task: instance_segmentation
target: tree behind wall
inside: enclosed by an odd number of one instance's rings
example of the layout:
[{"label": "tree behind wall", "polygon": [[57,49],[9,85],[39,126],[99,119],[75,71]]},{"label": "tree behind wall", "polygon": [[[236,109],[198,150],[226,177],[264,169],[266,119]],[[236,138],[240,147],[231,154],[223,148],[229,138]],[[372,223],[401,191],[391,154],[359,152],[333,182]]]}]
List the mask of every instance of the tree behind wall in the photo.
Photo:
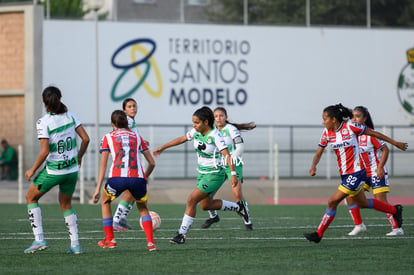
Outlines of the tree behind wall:
[{"label": "tree behind wall", "polygon": [[[367,10],[366,1],[362,0],[310,0],[310,19],[311,25],[340,26],[367,26]],[[253,25],[296,25],[303,26],[306,22],[306,0],[248,0],[248,24]],[[371,26],[384,27],[414,27],[414,0],[371,0]],[[211,0],[212,5],[205,8],[205,12],[211,21],[217,23],[243,24],[243,0]]]},{"label": "tree behind wall", "polygon": [[[83,0],[50,0],[50,14],[55,18],[82,18],[87,11],[83,10]],[[13,4],[33,4],[33,1],[21,0],[0,0],[0,4],[4,3],[12,5]],[[48,1],[37,1],[38,4],[43,4],[45,8],[44,9],[45,15],[46,17],[47,5],[46,7]]]}]

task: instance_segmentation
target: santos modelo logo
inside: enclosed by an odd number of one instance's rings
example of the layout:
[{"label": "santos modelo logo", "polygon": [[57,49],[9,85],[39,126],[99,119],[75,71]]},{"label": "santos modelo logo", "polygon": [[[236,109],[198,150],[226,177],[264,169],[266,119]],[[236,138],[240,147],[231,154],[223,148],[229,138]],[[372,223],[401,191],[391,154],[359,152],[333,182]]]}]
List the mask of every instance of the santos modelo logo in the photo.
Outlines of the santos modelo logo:
[{"label": "santos modelo logo", "polygon": [[[142,38],[129,41],[119,47],[112,56],[111,61],[112,66],[122,71],[117,78],[111,90],[111,99],[116,102],[132,96],[141,86],[153,97],[157,98],[161,96],[163,91],[163,85],[159,68],[153,56],[157,46],[153,40],[146,38]],[[130,74],[128,80],[125,80],[125,77],[132,68],[136,77],[135,79],[136,83],[132,87],[126,88],[119,88],[123,83],[123,86],[128,86],[132,78]],[[157,84],[155,89],[149,85],[147,79],[151,71],[154,73]],[[118,91],[122,89],[122,93]]]},{"label": "santos modelo logo", "polygon": [[169,105],[220,105],[224,106],[237,105],[246,105],[248,98],[247,88],[249,79],[248,62],[249,56],[251,52],[251,44],[246,40],[189,38],[183,38],[171,37],[168,41],[169,56],[168,67],[169,74],[168,79],[170,86]]},{"label": "santos modelo logo", "polygon": [[414,115],[414,48],[407,50],[407,58],[408,62],[403,68],[399,76],[398,83],[398,94],[399,100],[401,104],[405,111],[406,111],[412,115]]},{"label": "santos modelo logo", "polygon": [[[157,57],[163,60],[162,64],[169,64],[163,70],[163,77],[168,83],[167,91],[169,91],[168,100],[169,105],[220,105],[224,106],[239,105],[245,105],[249,99],[247,90],[249,82],[248,60],[252,49],[248,40],[213,39],[177,38],[170,37],[162,44],[168,45],[168,52],[158,53]],[[148,94],[155,98],[160,98],[163,94],[163,83],[159,67],[154,57],[157,46],[153,39],[146,38],[140,38],[123,43],[113,54],[111,60],[112,66],[120,71],[111,89],[111,99],[117,102],[131,96],[142,87]]]}]

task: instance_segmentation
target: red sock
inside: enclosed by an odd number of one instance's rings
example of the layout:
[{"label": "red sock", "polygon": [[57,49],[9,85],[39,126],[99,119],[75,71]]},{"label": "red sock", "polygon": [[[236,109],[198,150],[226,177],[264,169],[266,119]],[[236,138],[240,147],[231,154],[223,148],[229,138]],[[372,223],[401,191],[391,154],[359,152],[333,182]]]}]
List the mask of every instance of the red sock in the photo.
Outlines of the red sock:
[{"label": "red sock", "polygon": [[353,220],[355,225],[359,225],[363,223],[360,212],[360,209],[356,204],[348,206],[348,208],[349,212]]},{"label": "red sock", "polygon": [[388,221],[392,227],[392,229],[397,229],[398,227],[397,223],[392,214],[388,213],[386,213],[386,216]]},{"label": "red sock", "polygon": [[142,222],[142,225],[147,239],[147,243],[151,242],[154,243],[153,236],[153,229],[152,220],[148,220],[150,221],[146,221]]},{"label": "red sock", "polygon": [[368,208],[372,208],[379,211],[386,213],[389,213],[393,215],[396,213],[396,209],[395,207],[391,205],[380,201],[376,199],[368,199],[369,204]]},{"label": "red sock", "polygon": [[336,213],[336,210],[331,210],[327,209],[316,232],[321,239],[323,235],[326,230],[335,217]]},{"label": "red sock", "polygon": [[107,240],[112,241],[110,240],[114,239],[113,225],[112,227],[112,225],[108,226],[104,226],[104,232]]}]

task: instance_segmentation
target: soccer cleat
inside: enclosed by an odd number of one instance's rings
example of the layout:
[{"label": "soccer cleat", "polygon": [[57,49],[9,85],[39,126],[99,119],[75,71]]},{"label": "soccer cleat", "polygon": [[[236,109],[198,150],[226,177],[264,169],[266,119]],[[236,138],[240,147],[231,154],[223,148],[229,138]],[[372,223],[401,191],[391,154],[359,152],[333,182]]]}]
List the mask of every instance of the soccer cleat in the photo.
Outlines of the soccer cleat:
[{"label": "soccer cleat", "polygon": [[250,224],[245,224],[245,227],[246,231],[252,231],[253,230],[253,226],[250,222]]},{"label": "soccer cleat", "polygon": [[103,248],[111,248],[111,249],[116,247],[117,245],[116,240],[114,239],[110,240],[106,239],[103,240],[98,242],[98,245]]},{"label": "soccer cleat", "polygon": [[171,244],[184,244],[185,242],[185,235],[178,233],[177,234],[174,238],[173,237],[170,241]]},{"label": "soccer cleat", "polygon": [[68,252],[67,250],[67,254],[81,254],[83,251],[80,245],[76,245],[78,246],[73,246],[69,247]]},{"label": "soccer cleat", "polygon": [[352,231],[348,233],[349,236],[353,236],[357,235],[366,231],[366,227],[363,222],[362,224],[358,225],[355,226]]},{"label": "soccer cleat", "polygon": [[24,250],[24,253],[27,254],[36,253],[34,252],[41,251],[47,249],[48,245],[46,241],[44,240],[42,241],[34,241],[30,247]]},{"label": "soccer cleat", "polygon": [[124,227],[125,227],[129,230],[133,229],[132,228],[132,226],[128,224],[126,218],[120,218],[119,223],[120,224]]},{"label": "soccer cleat", "polygon": [[394,229],[390,232],[385,235],[387,236],[400,236],[404,235],[404,232],[402,228],[397,228],[395,229]]},{"label": "soccer cleat", "polygon": [[393,216],[394,218],[397,222],[398,227],[401,228],[403,223],[402,212],[403,208],[402,205],[396,204],[398,205],[395,205],[396,210],[397,210],[395,214]]},{"label": "soccer cleat", "polygon": [[304,237],[308,240],[313,242],[318,243],[321,241],[321,236],[320,238],[316,231],[312,233],[304,233]]},{"label": "soccer cleat", "polygon": [[247,207],[247,203],[244,201],[238,201],[237,203],[239,207],[238,211],[237,212],[243,219],[246,225],[247,224],[251,223],[250,221],[249,212]]},{"label": "soccer cleat", "polygon": [[151,251],[157,251],[158,250],[154,243],[150,242],[148,243],[147,244],[148,250]]},{"label": "soccer cleat", "polygon": [[220,219],[218,215],[213,218],[210,218],[205,221],[202,225],[201,228],[205,229],[210,227],[213,223],[217,223],[221,220]]},{"label": "soccer cleat", "polygon": [[128,225],[124,223],[125,224],[121,224],[121,222],[117,223],[118,222],[114,222],[113,225],[113,229],[119,231],[129,231],[130,228],[128,228]]}]

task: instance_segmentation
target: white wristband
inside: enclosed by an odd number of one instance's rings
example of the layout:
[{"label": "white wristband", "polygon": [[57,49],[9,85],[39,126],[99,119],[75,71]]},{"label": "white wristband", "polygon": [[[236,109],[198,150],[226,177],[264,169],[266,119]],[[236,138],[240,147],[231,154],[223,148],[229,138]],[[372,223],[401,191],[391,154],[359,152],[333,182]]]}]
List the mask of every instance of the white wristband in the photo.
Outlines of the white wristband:
[{"label": "white wristband", "polygon": [[236,171],[231,171],[231,175],[234,176],[238,175],[237,174]]}]

